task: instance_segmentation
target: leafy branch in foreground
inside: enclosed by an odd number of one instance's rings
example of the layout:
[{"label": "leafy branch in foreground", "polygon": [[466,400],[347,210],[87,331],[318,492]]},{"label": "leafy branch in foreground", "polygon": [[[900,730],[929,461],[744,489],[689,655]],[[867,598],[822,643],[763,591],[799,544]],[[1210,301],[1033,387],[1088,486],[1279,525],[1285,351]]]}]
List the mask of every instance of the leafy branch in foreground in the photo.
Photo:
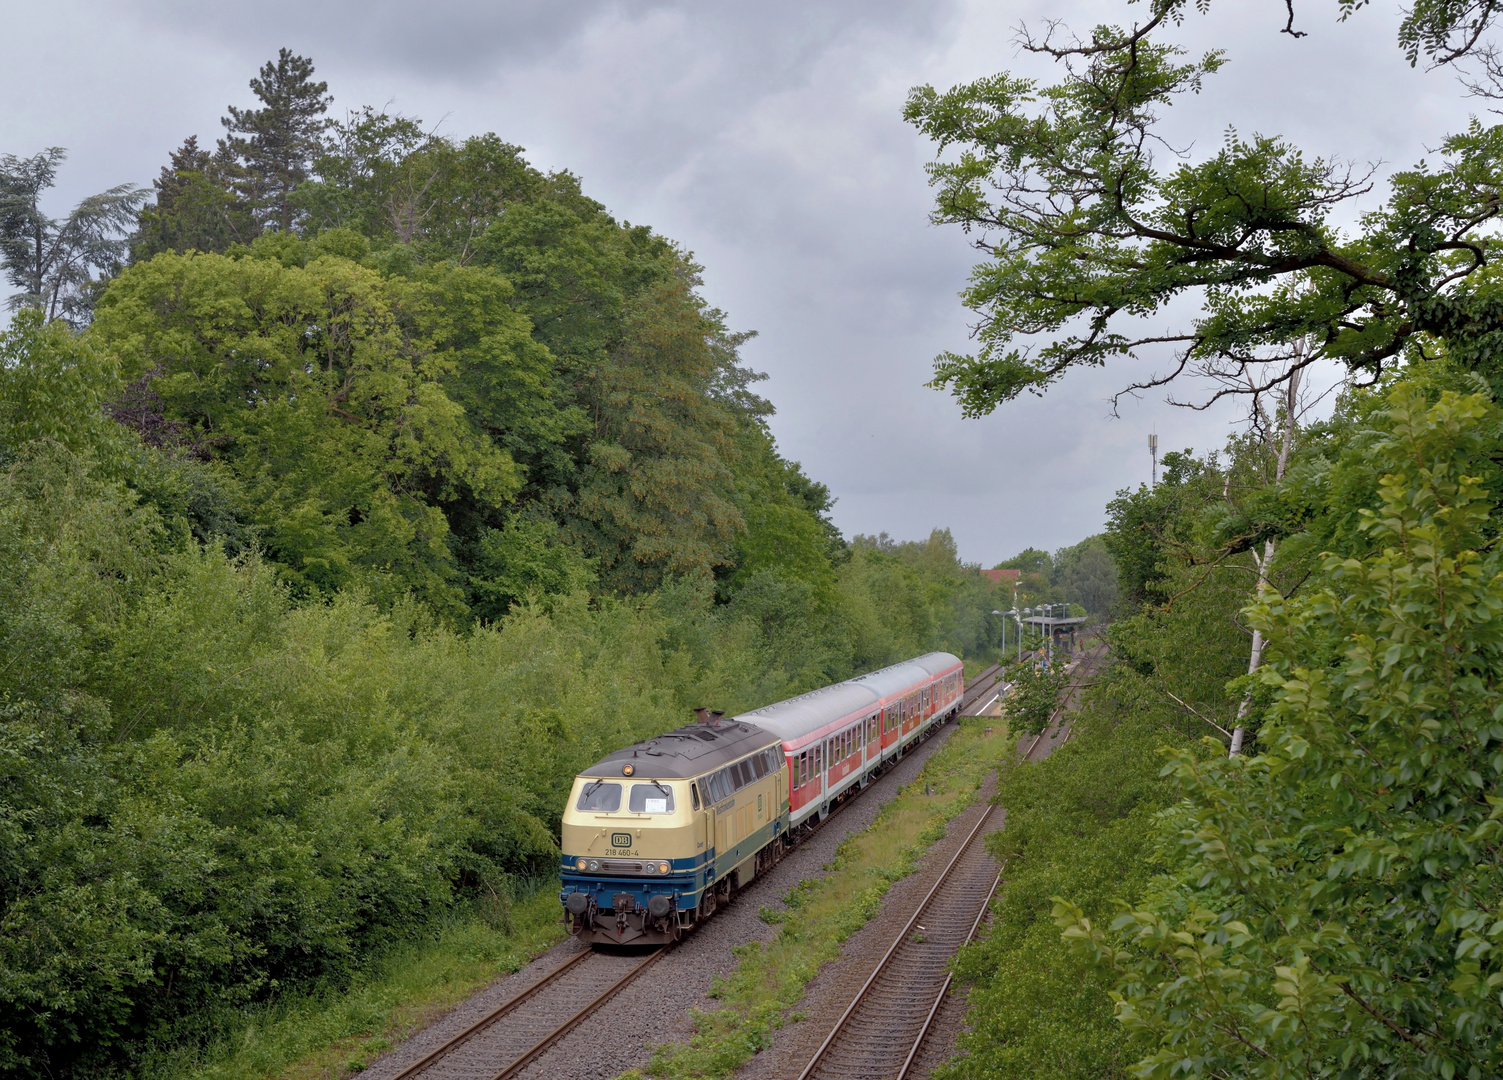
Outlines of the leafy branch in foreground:
[{"label": "leafy branch in foreground", "polygon": [[[1401,354],[1424,355],[1438,338],[1462,365],[1503,380],[1503,303],[1491,263],[1503,188],[1503,127],[1479,123],[1439,141],[1438,158],[1392,176],[1386,203],[1363,214],[1356,230],[1342,231],[1333,220],[1373,191],[1373,169],[1308,156],[1284,138],[1227,131],[1219,150],[1198,161],[1160,135],[1160,114],[1227,62],[1218,50],[1191,61],[1158,36],[1183,14],[1180,0],[1158,0],[1141,28],[1097,27],[1088,39],[1066,39],[1055,24],[1040,38],[1023,33],[1022,48],[1060,63],[1065,76],[1054,86],[1004,73],[940,92],[927,85],[911,90],[904,117],[935,142],[939,156],[928,170],[937,194],[933,220],[972,232],[986,259],[975,267],[963,301],[980,316],[976,355],[942,354],[936,361],[934,386],[951,388],[968,416],[983,415],[1025,391],[1040,393],[1074,367],[1103,365],[1144,348],[1169,347],[1178,357],[1167,373],[1130,385],[1122,394],[1164,385],[1183,375],[1209,375],[1218,385],[1209,397],[1263,392],[1310,364],[1332,359],[1370,381]],[[1492,15],[1492,4],[1427,4],[1411,13],[1400,42],[1445,63],[1473,47]],[[1171,303],[1196,302],[1199,314],[1164,328],[1158,325]]]}]

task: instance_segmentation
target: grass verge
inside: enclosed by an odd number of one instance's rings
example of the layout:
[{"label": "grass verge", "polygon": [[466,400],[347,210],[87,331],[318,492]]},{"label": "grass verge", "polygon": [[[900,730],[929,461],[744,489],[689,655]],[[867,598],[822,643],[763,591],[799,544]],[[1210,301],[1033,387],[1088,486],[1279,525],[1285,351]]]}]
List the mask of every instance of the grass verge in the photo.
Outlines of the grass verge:
[{"label": "grass verge", "polygon": [[[651,1076],[669,1078],[726,1078],[771,1042],[772,1032],[787,1021],[803,1019],[795,1010],[806,986],[822,966],[839,955],[842,943],[876,913],[892,884],[913,872],[923,852],[944,834],[948,822],[974,801],[977,789],[1012,745],[1001,720],[962,719],[946,744],[929,760],[918,778],[905,786],[868,829],[843,841],[824,878],[800,882],[789,894],[787,911],[762,910],[763,920],[781,926],[776,937],[766,944],[754,942],[735,948],[741,963],[727,979],[717,979],[709,994],[721,1002],[720,1009],[693,1012],[694,1033],[686,1043],[659,1046],[647,1071]],[[621,1079],[643,1077],[635,1069]]]},{"label": "grass verge", "polygon": [[519,899],[498,910],[490,906],[458,909],[437,925],[429,935],[392,949],[352,984],[336,991],[286,995],[272,1003],[246,1007],[216,1020],[217,1037],[196,1048],[164,1048],[143,1064],[137,1075],[152,1080],[336,1080],[361,1071],[378,1056],[413,1035],[498,976],[519,969],[532,956],[564,936],[552,879],[541,879]]}]

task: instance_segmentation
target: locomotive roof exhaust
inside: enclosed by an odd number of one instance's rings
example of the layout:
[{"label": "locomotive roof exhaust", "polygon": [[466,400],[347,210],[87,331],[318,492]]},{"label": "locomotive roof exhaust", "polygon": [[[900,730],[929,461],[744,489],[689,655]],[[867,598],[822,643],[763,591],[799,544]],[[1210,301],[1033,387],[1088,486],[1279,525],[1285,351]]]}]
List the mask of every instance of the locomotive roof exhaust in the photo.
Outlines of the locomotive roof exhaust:
[{"label": "locomotive roof exhaust", "polygon": [[725,714],[723,710],[718,710],[712,711],[705,707],[701,707],[693,709],[697,718],[700,723],[713,727],[718,727]]}]

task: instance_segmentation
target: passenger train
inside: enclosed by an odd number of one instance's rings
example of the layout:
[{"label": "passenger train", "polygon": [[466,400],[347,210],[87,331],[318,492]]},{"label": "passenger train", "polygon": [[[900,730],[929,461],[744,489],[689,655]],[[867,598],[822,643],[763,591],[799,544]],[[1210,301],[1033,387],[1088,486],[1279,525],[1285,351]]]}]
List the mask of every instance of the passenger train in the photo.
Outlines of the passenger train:
[{"label": "passenger train", "polygon": [[755,877],[766,872],[838,803],[861,789],[939,725],[959,714],[963,685],[962,661],[949,653],[936,652],[730,718],[701,709],[698,722],[617,751],[577,775],[562,818],[561,900],[571,933],[590,943],[649,944],[675,941]]}]

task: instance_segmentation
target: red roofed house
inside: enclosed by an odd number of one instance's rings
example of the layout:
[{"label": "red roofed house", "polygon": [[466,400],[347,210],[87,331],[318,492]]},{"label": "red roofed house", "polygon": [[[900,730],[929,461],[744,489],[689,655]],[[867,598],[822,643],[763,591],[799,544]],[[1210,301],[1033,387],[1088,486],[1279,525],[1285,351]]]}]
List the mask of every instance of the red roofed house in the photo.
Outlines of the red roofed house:
[{"label": "red roofed house", "polygon": [[1021,571],[1017,569],[991,569],[980,571],[983,575],[989,578],[994,582],[999,584],[1005,581],[1017,584],[1021,575]]}]

